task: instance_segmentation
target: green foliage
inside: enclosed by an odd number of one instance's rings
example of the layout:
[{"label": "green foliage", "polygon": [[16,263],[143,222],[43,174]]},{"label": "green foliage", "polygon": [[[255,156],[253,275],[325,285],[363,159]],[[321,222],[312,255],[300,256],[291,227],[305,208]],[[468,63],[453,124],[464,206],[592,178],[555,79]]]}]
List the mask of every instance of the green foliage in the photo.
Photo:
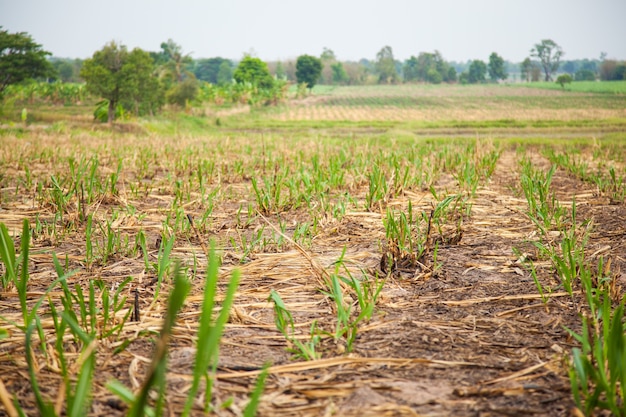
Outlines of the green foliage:
[{"label": "green foliage", "polygon": [[348,76],[343,64],[340,62],[336,62],[332,64],[331,63],[332,80],[334,84],[345,84],[348,80]]},{"label": "green foliage", "polygon": [[322,71],[322,62],[319,58],[309,55],[302,55],[297,58],[296,67],[296,76],[298,83],[305,83],[309,89],[312,89],[319,79]]},{"label": "green foliage", "polygon": [[[626,94],[626,81],[612,81],[608,82],[588,81],[575,81],[568,86],[568,90],[576,92],[592,93],[596,93],[604,95],[603,100],[613,96],[616,100],[620,100],[622,95]],[[561,89],[561,87],[558,83],[552,82],[539,82],[529,84],[530,87],[548,89]]]},{"label": "green foliage", "polygon": [[232,82],[233,76],[232,64],[229,60],[225,60],[220,64],[217,75],[217,84],[221,85],[228,84]]},{"label": "green foliage", "polygon": [[596,80],[596,76],[595,72],[587,69],[579,69],[574,75],[574,80],[577,81],[594,81]]},{"label": "green foliage", "polygon": [[161,71],[161,77],[164,81],[167,87],[171,87],[174,84],[181,83],[185,79],[194,77],[193,73],[186,68],[193,62],[189,54],[184,54],[181,46],[175,43],[172,39],[168,39],[168,41],[161,43],[161,50],[159,58]]},{"label": "green foliage", "polygon": [[556,82],[558,84],[563,88],[565,87],[565,84],[571,84],[572,82],[572,77],[568,74],[562,74],[558,76]]},{"label": "green foliage", "polygon": [[556,165],[552,165],[547,172],[535,168],[529,160],[526,159],[521,162],[521,167],[522,171],[520,177],[521,185],[529,207],[527,214],[544,236],[551,230],[553,226],[560,226],[562,223],[563,211],[559,203],[554,194],[549,191],[553,176],[556,170]]},{"label": "green foliage", "polygon": [[206,83],[201,83],[198,91],[197,100],[204,102],[208,102],[219,106],[229,104],[248,104],[253,106],[258,105],[275,105],[282,101],[286,98],[288,86],[286,80],[277,80],[273,83],[271,88],[262,88],[250,83],[229,83],[217,85]]},{"label": "green foliage", "polygon": [[149,397],[153,389],[157,390],[156,410],[155,411],[156,415],[162,415],[164,406],[166,383],[167,361],[167,354],[169,342],[178,313],[181,309],[192,285],[180,270],[180,266],[177,264],[174,271],[173,288],[169,296],[167,304],[167,308],[164,321],[149,370],[143,385],[135,400],[131,406],[128,415],[135,417],[143,416],[148,405]]},{"label": "green foliage", "polygon": [[16,84],[28,79],[46,76],[52,74],[53,68],[46,58],[50,53],[42,49],[41,45],[35,43],[31,36],[25,32],[15,33],[10,33],[6,30],[0,30],[0,99],[6,87],[12,84]]},{"label": "green foliage", "polygon": [[166,94],[166,98],[168,102],[172,104],[176,104],[182,107],[195,100],[199,90],[198,82],[192,78],[187,78],[181,82],[176,84],[169,89]]},{"label": "green foliage", "polygon": [[207,389],[204,396],[205,404],[205,412],[209,407],[209,403],[212,398],[210,390],[212,383],[209,372],[217,367],[219,343],[226,324],[239,282],[239,272],[235,271],[232,275],[218,316],[214,319],[213,314],[216,295],[218,291],[219,265],[219,257],[215,249],[216,244],[212,243],[209,255],[209,263],[207,271],[198,332],[196,355],[193,368],[193,381],[189,391],[182,416],[189,415],[199,388],[201,379],[205,379]]},{"label": "green foliage", "polygon": [[215,58],[200,59],[195,62],[194,69],[193,71],[197,79],[214,84],[221,84],[230,82],[232,78],[232,62],[227,59],[219,57],[213,57]]},{"label": "green foliage", "polygon": [[42,103],[59,105],[58,104],[68,105],[77,104],[85,100],[87,94],[85,84],[67,83],[59,81],[51,82],[37,82],[33,81],[8,86],[5,91],[5,97],[13,99],[17,102],[28,104]]},{"label": "green foliage", "polygon": [[280,331],[288,342],[296,348],[290,347],[287,349],[297,357],[306,360],[315,360],[321,358],[321,354],[316,350],[321,340],[321,338],[318,333],[316,322],[313,322],[310,329],[310,339],[306,342],[301,342],[295,333],[295,324],[293,316],[278,293],[272,289],[267,301],[272,301],[274,306],[274,316],[276,328]]},{"label": "green foliage", "polygon": [[[346,251],[344,246],[341,256],[335,263],[335,271],[330,276],[329,287],[328,291],[321,291],[334,302],[337,320],[334,337],[336,341],[345,339],[347,354],[352,351],[360,323],[369,320],[373,314],[379,296],[384,284],[384,280],[378,280],[377,275],[373,283],[368,279],[364,271],[361,279],[354,277],[348,268],[344,259]],[[358,313],[351,302],[355,297],[357,301]],[[342,268],[346,276],[338,274]]]},{"label": "green foliage", "polygon": [[521,79],[527,82],[531,81],[532,72],[534,65],[530,58],[526,57],[524,60],[520,65]]},{"label": "green foliage", "polygon": [[398,75],[392,49],[390,46],[385,46],[377,53],[376,57],[376,61],[375,68],[378,75],[378,79],[379,83],[394,83],[398,81]]},{"label": "green foliage", "polygon": [[421,52],[417,57],[412,56],[404,63],[403,70],[404,79],[406,82],[415,81],[426,82],[436,84],[443,82],[452,82],[456,81],[456,70],[447,63],[444,60],[439,51],[433,53]]},{"label": "green foliage", "polygon": [[[94,115],[94,119],[100,122],[104,123],[109,120],[109,100],[100,100],[96,105],[93,115]],[[125,119],[125,112],[123,106],[120,104],[118,104],[115,109],[115,114],[114,119]]]},{"label": "green foliage", "polygon": [[128,106],[139,114],[147,111],[152,112],[160,108],[162,94],[160,85],[153,75],[154,69],[152,59],[148,53],[136,48],[130,54],[125,46],[111,42],[95,53],[92,58],[85,60],[80,74],[85,80],[88,91],[98,97],[108,100],[109,104],[108,113],[108,122],[111,123],[115,117],[115,110],[118,104]]},{"label": "green foliage", "polygon": [[504,59],[496,53],[494,52],[489,56],[488,70],[491,81],[497,82],[499,80],[505,80],[508,76],[507,72],[506,72]]},{"label": "green foliage", "polygon": [[574,399],[579,409],[587,416],[599,415],[595,413],[597,409],[606,410],[614,416],[626,416],[626,350],[626,327],[624,323],[624,298],[614,310],[611,304],[611,298],[606,289],[601,289],[594,301],[597,305],[597,314],[592,314],[590,318],[583,317],[582,330],[579,334],[568,329],[571,335],[581,344],[581,348],[573,348],[569,374],[571,386]]},{"label": "green foliage", "polygon": [[260,88],[267,89],[271,89],[274,84],[274,80],[269,71],[267,64],[260,59],[249,56],[245,56],[240,62],[234,72],[233,77],[237,83],[242,84],[249,83]]},{"label": "green foliage", "polygon": [[479,83],[484,83],[486,80],[487,65],[483,61],[479,60],[473,60],[470,65],[467,77],[467,81],[472,84]]},{"label": "green foliage", "polygon": [[564,53],[561,47],[552,40],[550,39],[545,39],[534,46],[531,50],[531,57],[534,57],[538,59],[544,71],[545,77],[545,81],[552,81],[552,74],[558,70],[560,63],[560,59]]}]

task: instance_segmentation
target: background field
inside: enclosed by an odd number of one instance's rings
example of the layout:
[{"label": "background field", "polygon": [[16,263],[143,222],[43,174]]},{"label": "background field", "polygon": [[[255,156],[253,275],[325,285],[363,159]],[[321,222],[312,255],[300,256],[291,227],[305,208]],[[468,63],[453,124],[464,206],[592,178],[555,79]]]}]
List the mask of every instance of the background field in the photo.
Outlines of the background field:
[{"label": "background field", "polygon": [[[581,271],[593,270],[594,287],[617,305],[626,284],[626,101],[623,94],[534,89],[514,86],[401,86],[317,88],[312,96],[273,108],[202,108],[186,114],[130,121],[107,128],[54,106],[31,110],[34,123],[5,125],[0,129],[0,219],[19,248],[24,218],[31,227],[28,292],[23,306],[16,285],[2,281],[0,325],[9,335],[0,341],[1,399],[14,397],[29,415],[38,413],[30,378],[37,377],[44,399],[64,411],[89,358],[93,356],[93,383],[88,415],[125,415],[129,406],[105,385],[114,378],[136,393],[142,388],[163,339],[162,328],[177,259],[192,287],[169,338],[165,409],[172,415],[180,414],[191,386],[211,241],[216,243],[220,263],[215,312],[219,313],[230,277],[236,269],[242,274],[214,368],[212,396],[196,395],[195,414],[208,402],[218,416],[241,416],[265,364],[271,364],[259,405],[259,415],[309,416],[326,415],[462,416],[487,415],[568,415],[574,405],[568,374],[572,349],[581,345],[565,328],[581,333],[581,315],[590,316]],[[570,285],[554,265],[566,237],[581,251]],[[42,298],[31,356],[25,346],[24,312]],[[524,180],[533,176],[536,187],[554,165],[544,202],[533,209]],[[73,311],[89,342],[66,326],[60,334],[55,311]],[[280,330],[274,293],[280,296],[294,323]],[[45,292],[56,277],[67,272],[68,293],[60,284]],[[105,295],[117,293],[121,301],[111,307]],[[94,294],[85,308],[77,294]]]},{"label": "background field", "polygon": [[[473,85],[469,86],[455,85],[406,85],[401,87],[391,86],[320,87],[321,95],[316,95],[292,104],[288,109],[278,112],[273,118],[280,120],[392,121],[419,124],[442,122],[476,122],[509,120],[520,123],[543,121],[579,121],[618,118],[624,118],[626,114],[624,90],[625,83],[617,82],[614,87],[603,87],[603,95],[589,93],[599,91],[602,87],[592,89],[593,83],[583,83],[587,86],[570,90],[542,88],[548,86],[552,87],[553,83],[545,83],[539,88],[511,85]],[[594,83],[599,85],[612,83]]]}]

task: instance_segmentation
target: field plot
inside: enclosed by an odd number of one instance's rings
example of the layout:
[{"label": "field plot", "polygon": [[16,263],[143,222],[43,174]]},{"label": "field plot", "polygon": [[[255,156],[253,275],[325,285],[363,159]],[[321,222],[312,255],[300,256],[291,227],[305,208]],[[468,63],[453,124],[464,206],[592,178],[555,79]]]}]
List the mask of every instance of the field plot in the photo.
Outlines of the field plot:
[{"label": "field plot", "polygon": [[[255,406],[260,416],[474,416],[507,415],[568,416],[573,407],[595,409],[599,397],[614,414],[623,406],[623,393],[601,391],[596,401],[588,391],[601,384],[591,376],[572,394],[571,381],[584,381],[573,365],[591,357],[608,366],[605,377],[623,389],[626,375],[617,373],[613,360],[575,351],[588,339],[598,349],[625,338],[618,306],[626,283],[626,139],[622,123],[626,113],[613,98],[578,95],[510,87],[512,99],[496,95],[492,88],[447,87],[401,91],[388,88],[353,97],[350,89],[338,89],[326,97],[314,97],[278,112],[237,116],[201,133],[125,133],[66,128],[5,129],[0,137],[0,274],[0,397],[5,415],[16,415],[16,404],[30,416],[46,408],[57,414],[120,415],[143,412],[142,398],[149,413],[229,416],[252,415]],[[411,109],[423,100],[448,111],[448,120],[496,120],[506,117],[544,117],[559,121],[580,116],[612,126],[609,133],[587,133],[564,140],[547,128],[534,138],[513,139],[515,128],[502,137],[480,130],[467,137],[453,133],[434,138],[359,127],[314,129],[298,123],[297,111],[333,119],[340,108],[347,119],[358,109],[368,121],[391,116],[402,102],[409,111],[438,113],[434,108]],[[271,125],[277,117],[294,123],[268,129],[241,127],[248,116]],[[506,116],[518,102],[521,112]]]},{"label": "field plot", "polygon": [[314,96],[295,102],[284,111],[276,114],[274,119],[286,121],[308,120],[383,121],[444,122],[515,120],[520,121],[568,121],[598,119],[626,118],[626,100],[623,94],[600,95],[582,92],[559,91],[510,85],[455,86],[409,85],[400,87],[388,86],[359,86],[337,87],[323,96]]}]

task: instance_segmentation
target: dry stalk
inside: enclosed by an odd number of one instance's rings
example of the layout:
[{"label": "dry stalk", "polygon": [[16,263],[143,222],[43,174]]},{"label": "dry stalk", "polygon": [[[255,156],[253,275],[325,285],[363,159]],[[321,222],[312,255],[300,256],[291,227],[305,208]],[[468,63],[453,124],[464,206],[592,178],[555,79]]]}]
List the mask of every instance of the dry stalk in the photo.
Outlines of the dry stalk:
[{"label": "dry stalk", "polygon": [[316,277],[321,288],[328,288],[330,284],[330,277],[327,271],[300,245],[284,233],[267,219],[263,214],[256,210],[259,216],[271,227],[279,234],[284,238],[294,245],[294,246],[307,260],[310,263],[311,267],[316,275]]}]

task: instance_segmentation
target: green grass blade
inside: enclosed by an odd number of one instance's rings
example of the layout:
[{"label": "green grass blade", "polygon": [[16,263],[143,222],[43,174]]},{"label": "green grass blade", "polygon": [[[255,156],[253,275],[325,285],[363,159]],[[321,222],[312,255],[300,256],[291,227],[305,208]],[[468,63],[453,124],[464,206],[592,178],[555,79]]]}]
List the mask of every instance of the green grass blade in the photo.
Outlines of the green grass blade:
[{"label": "green grass blade", "polygon": [[84,416],[88,410],[90,402],[90,397],[92,382],[95,366],[95,348],[88,346],[84,352],[87,356],[84,360],[80,369],[75,391],[73,394],[73,405],[68,416],[72,417],[77,417]]},{"label": "green grass blade", "polygon": [[243,414],[244,417],[252,417],[256,416],[257,411],[260,398],[263,392],[265,387],[265,383],[267,376],[269,372],[269,366],[265,365],[261,373],[257,379],[254,390],[251,394],[249,402],[245,408]]},{"label": "green grass blade", "polygon": [[183,305],[191,286],[190,283],[180,270],[180,266],[177,262],[174,269],[174,286],[168,299],[167,308],[164,322],[148,374],[136,401],[132,405],[128,415],[132,417],[136,417],[143,416],[147,405],[150,391],[156,386],[159,392],[157,400],[157,407],[155,411],[156,415],[160,415],[160,411],[164,400],[165,379],[165,375],[167,364],[167,355],[168,345],[172,329],[178,313]]},{"label": "green grass blade", "polygon": [[0,258],[5,266],[5,276],[2,281],[4,289],[11,282],[15,282],[16,276],[16,260],[15,249],[13,241],[9,234],[8,230],[4,223],[0,223]]},{"label": "green grass blade", "polygon": [[35,328],[35,324],[31,323],[26,330],[25,345],[26,358],[31,385],[32,390],[35,397],[39,413],[43,417],[56,417],[53,405],[49,402],[45,401],[43,397],[38,383],[35,369],[35,365],[33,362],[33,355],[31,342],[32,338],[32,334]]}]

